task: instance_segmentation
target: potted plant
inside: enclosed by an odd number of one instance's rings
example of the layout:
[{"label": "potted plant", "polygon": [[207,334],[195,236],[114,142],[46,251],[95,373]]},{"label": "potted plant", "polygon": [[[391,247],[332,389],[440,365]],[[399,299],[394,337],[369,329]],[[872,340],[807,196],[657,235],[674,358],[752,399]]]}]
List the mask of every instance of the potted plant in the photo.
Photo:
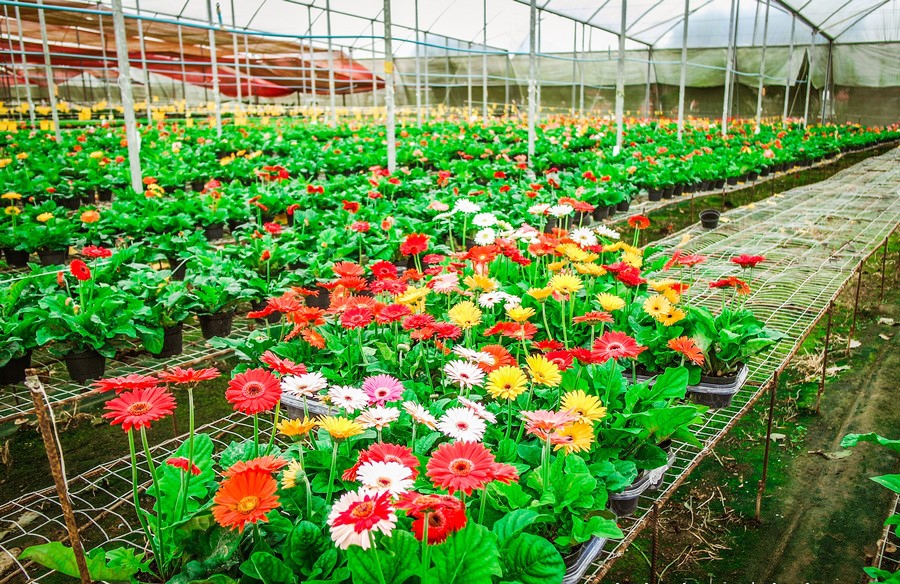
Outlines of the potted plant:
[{"label": "potted plant", "polygon": [[144,345],[150,353],[162,358],[181,354],[183,350],[183,323],[190,315],[191,297],[185,282],[174,279],[170,270],[157,270],[147,267],[132,273],[122,284],[123,289],[142,299],[149,310],[140,318],[141,327],[139,335]]},{"label": "potted plant", "polygon": [[225,261],[218,255],[209,255],[197,259],[203,266],[197,275],[190,278],[189,285],[192,311],[198,316],[203,336],[207,339],[217,336],[228,336],[231,332],[236,305],[249,298],[250,294],[244,279],[233,275],[237,270],[233,262]]},{"label": "potted plant", "polygon": [[11,283],[2,293],[2,301],[0,301],[0,385],[19,383],[25,380],[25,369],[31,366],[32,351],[36,346],[36,338],[37,314],[27,309],[32,306],[31,280],[21,279]]}]

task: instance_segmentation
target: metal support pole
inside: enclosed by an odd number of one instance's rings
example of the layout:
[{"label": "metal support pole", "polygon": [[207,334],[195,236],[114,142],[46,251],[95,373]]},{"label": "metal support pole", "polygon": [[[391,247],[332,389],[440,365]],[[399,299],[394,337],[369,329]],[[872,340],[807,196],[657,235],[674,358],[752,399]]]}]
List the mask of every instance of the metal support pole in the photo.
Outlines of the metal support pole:
[{"label": "metal support pole", "polygon": [[466,113],[467,123],[471,120],[472,114],[473,89],[472,82],[472,52],[473,46],[472,42],[468,42],[468,48],[469,52],[467,56],[467,71],[466,75],[467,89],[467,98]]},{"label": "metal support pole", "polygon": [[528,101],[528,131],[527,154],[529,167],[533,166],[535,151],[536,132],[535,127],[535,122],[537,106],[536,55],[536,22],[537,18],[536,7],[536,0],[531,0],[530,5],[529,46],[529,56]]},{"label": "metal support pole", "polygon": [[244,44],[244,52],[246,56],[246,77],[248,81],[248,104],[252,104],[253,92],[251,69],[251,65],[249,47],[248,35],[244,34],[243,38]]},{"label": "metal support pole", "polygon": [[[235,74],[238,112],[242,112],[242,90],[238,43],[237,34],[233,33],[232,36],[232,45]],[[234,0],[231,0],[232,30],[237,30],[236,17],[234,6]]]},{"label": "metal support pole", "polygon": [[[371,20],[371,36],[373,37],[372,44],[372,81],[373,85],[372,96],[372,108],[377,108],[378,101],[377,82],[377,77],[375,71],[376,52],[375,47],[375,20]],[[373,110],[373,119],[375,114]]]},{"label": "metal support pole", "polygon": [[[213,28],[210,28],[208,32],[210,56],[211,60],[213,83],[215,114],[215,124],[217,137],[221,137],[222,133],[221,102],[221,97],[219,85],[215,32]],[[212,4],[211,0],[206,0],[207,7],[208,19],[210,27],[214,26]]]},{"label": "metal support pole", "polygon": [[182,31],[182,27],[179,23],[177,27],[177,34],[179,47],[181,75],[182,97],[184,101],[185,111],[187,108],[187,100],[186,67]]},{"label": "metal support pole", "polygon": [[826,73],[825,84],[822,91],[820,124],[824,124],[828,113],[829,96],[833,93],[831,85],[833,84],[832,75],[833,41],[829,41],[826,65]]},{"label": "metal support pole", "polygon": [[792,14],[791,19],[791,35],[789,43],[789,48],[787,64],[787,69],[785,83],[785,90],[783,110],[783,122],[786,123],[789,116],[790,89],[792,77],[792,66],[794,47],[794,37],[795,31],[796,19]]},{"label": "metal support pole", "polygon": [[483,44],[482,65],[482,124],[486,126],[488,115],[488,66],[487,43],[487,0],[483,0],[483,32],[482,36]]},{"label": "metal support pole", "polygon": [[855,295],[851,327],[848,336],[847,354],[849,354],[853,336],[855,332],[861,287],[863,271],[863,263],[860,263],[858,270],[858,277]]},{"label": "metal support pole", "polygon": [[813,57],[815,50],[815,45],[816,31],[814,30],[811,37],[810,50],[808,51],[807,68],[806,91],[803,121],[804,119],[804,128],[808,126],[810,100],[811,96],[811,81],[813,66]]},{"label": "metal support pole", "polygon": [[576,85],[577,67],[577,42],[578,22],[573,20],[573,41],[572,64],[572,85],[570,109],[570,115],[574,118],[576,109],[576,93],[577,89]]},{"label": "metal support pole", "polygon": [[681,66],[679,92],[678,114],[677,125],[677,137],[680,142],[683,138],[684,116],[684,104],[686,88],[687,50],[690,9],[690,0],[685,0],[684,5],[684,13],[682,43],[681,54]]},{"label": "metal support pole", "polygon": [[326,18],[328,61],[329,107],[329,125],[335,128],[337,119],[336,116],[336,90],[333,51],[331,19],[330,0],[326,0]]},{"label": "metal support pole", "polygon": [[[430,114],[430,81],[428,46],[423,47],[424,75],[424,113],[426,122],[430,122],[431,117]],[[423,33],[422,38],[423,42],[427,45],[427,33]]]},{"label": "metal support pole", "polygon": [[[579,114],[582,118],[584,115],[585,91],[585,86],[584,61],[579,62]],[[582,24],[581,49],[582,58],[585,58],[585,39],[586,25]]]},{"label": "metal support pole", "polygon": [[[45,17],[43,8],[39,8],[38,13],[42,44],[44,65],[52,117],[57,144],[61,142],[61,132],[57,107],[56,92],[56,85],[52,69],[49,50]],[[43,7],[43,0],[36,0],[39,7]]]},{"label": "metal support pole", "polygon": [[504,58],[504,113],[508,113],[510,101],[510,87],[509,83],[511,74],[510,65],[510,58],[508,52]]},{"label": "metal support pole", "polygon": [[[149,74],[147,67],[145,44],[143,30],[143,19],[137,18],[138,38],[140,53],[142,77],[144,85],[145,93],[146,109],[147,125],[153,127],[151,100],[151,92]],[[140,17],[140,0],[135,0],[135,6],[136,14]]]},{"label": "metal support pole", "polygon": [[419,5],[418,0],[414,0],[414,23],[415,45],[415,98],[417,126],[421,128],[423,119],[422,114],[421,75],[420,55],[419,22]]},{"label": "metal support pole", "polygon": [[627,20],[627,2],[623,1],[621,4],[621,18],[618,45],[618,59],[615,102],[616,130],[616,142],[613,154],[617,155],[621,152],[624,136],[624,97],[625,87],[624,83],[625,67],[625,47]]},{"label": "metal support pole", "polygon": [[727,49],[725,78],[723,103],[722,122],[721,132],[723,137],[727,136],[728,128],[728,118],[730,95],[731,81],[733,65],[734,44],[736,9],[736,0],[731,0],[731,5],[729,21],[728,46]]},{"label": "metal support pole", "polygon": [[127,144],[132,189],[137,193],[143,192],[142,174],[140,162],[140,138],[137,132],[133,101],[127,40],[122,4],[122,0],[112,0],[113,15],[118,69],[118,84],[122,98]]},{"label": "metal support pole", "polygon": [[765,444],[762,476],[759,482],[756,503],[756,509],[755,518],[758,524],[761,522],[761,510],[762,498],[766,489],[772,429],[773,425],[774,410],[776,399],[776,393],[779,380],[780,372],[776,372],[772,380],[770,387],[770,399],[768,412],[766,438]]},{"label": "metal support pole", "polygon": [[14,8],[18,34],[20,55],[22,60],[23,71],[26,91],[26,97],[29,109],[29,113],[32,129],[34,129],[35,123],[35,113],[31,90],[29,73],[28,72],[28,65],[25,54],[21,24],[21,18],[18,4]]},{"label": "metal support pole", "polygon": [[44,389],[34,369],[27,370],[26,385],[30,391],[41,434],[60,503],[76,564],[82,584],[88,584],[92,582],[87,565],[83,546],[69,495],[67,482],[61,456],[61,448],[56,437],[56,433],[48,409],[48,399]]},{"label": "metal support pole", "polygon": [[821,399],[825,390],[826,376],[830,344],[830,338],[832,323],[833,303],[830,303],[827,312],[827,320],[825,341],[821,373],[821,377],[817,394],[815,411],[818,415],[819,412]]},{"label": "metal support pole", "polygon": [[765,76],[765,64],[770,7],[770,0],[767,0],[764,19],[762,52],[760,62],[760,66],[758,86],[756,115],[755,124],[755,134],[759,134],[761,130],[762,106]]},{"label": "metal support pole", "polygon": [[659,500],[653,503],[652,516],[651,553],[649,584],[657,584],[658,580],[658,571],[657,566],[659,542],[659,526],[660,504]]},{"label": "metal support pole", "polygon": [[384,0],[384,36],[385,58],[385,95],[386,117],[387,161],[389,172],[393,173],[396,169],[396,141],[395,118],[394,85],[394,64],[392,50],[392,39],[391,0]]},{"label": "metal support pole", "polygon": [[644,117],[648,120],[651,116],[651,87],[652,65],[652,50],[648,48],[647,77],[645,90],[644,109]]},{"label": "metal support pole", "polygon": [[[314,48],[311,43],[312,33],[312,26],[313,22],[311,12],[311,7],[307,6],[308,18],[308,26],[307,35],[310,40],[309,47],[309,63],[312,87],[311,98],[313,106],[313,121],[317,121],[318,114],[316,110],[318,103],[318,71],[316,65],[316,61]],[[373,71],[373,79],[374,77],[374,69]]]},{"label": "metal support pole", "polygon": [[112,97],[109,80],[108,59],[106,42],[103,18],[103,15],[98,15],[98,27],[100,34],[100,38],[102,61],[103,79],[110,119],[113,119],[113,114]]},{"label": "metal support pole", "polygon": [[886,271],[886,265],[888,250],[888,245],[890,237],[889,235],[884,242],[881,270],[880,300],[879,301],[880,304],[884,302],[885,281]]}]

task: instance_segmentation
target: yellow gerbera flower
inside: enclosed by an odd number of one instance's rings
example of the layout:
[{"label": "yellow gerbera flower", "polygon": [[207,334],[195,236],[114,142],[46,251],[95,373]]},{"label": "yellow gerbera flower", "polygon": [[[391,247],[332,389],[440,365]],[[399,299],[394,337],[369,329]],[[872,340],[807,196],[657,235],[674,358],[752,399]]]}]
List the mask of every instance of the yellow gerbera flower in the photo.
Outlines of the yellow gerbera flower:
[{"label": "yellow gerbera flower", "polygon": [[304,436],[316,426],[317,422],[305,416],[303,419],[286,419],[279,422],[277,426],[278,431],[282,434],[289,437]]},{"label": "yellow gerbera flower", "polygon": [[54,217],[52,213],[46,212],[39,214],[36,218],[37,222],[45,223]]},{"label": "yellow gerbera flower", "polygon": [[596,297],[603,310],[610,312],[624,308],[626,304],[624,300],[620,297],[609,293],[599,293]]},{"label": "yellow gerbera flower", "polygon": [[466,277],[463,282],[468,288],[480,290],[487,292],[495,289],[498,285],[498,283],[490,277],[478,274],[474,274],[474,275]]},{"label": "yellow gerbera flower", "polygon": [[583,275],[594,276],[602,276],[608,272],[601,266],[597,264],[589,263],[577,263],[573,265],[577,272]]},{"label": "yellow gerbera flower", "polygon": [[522,323],[528,320],[535,315],[535,309],[528,307],[517,306],[510,308],[506,311],[509,318],[516,322]]},{"label": "yellow gerbera flower", "polygon": [[643,249],[628,244],[621,241],[622,245],[622,249],[625,253],[629,253],[641,256],[643,255]]},{"label": "yellow gerbera flower", "polygon": [[640,268],[643,263],[643,258],[638,254],[630,252],[626,252],[622,255],[621,260],[622,262],[632,267],[636,268]]},{"label": "yellow gerbera flower", "polygon": [[363,433],[363,427],[355,421],[344,417],[328,416],[319,420],[318,425],[326,431],[335,440],[343,440]]},{"label": "yellow gerbera flower", "polygon": [[603,252],[614,252],[622,250],[627,244],[620,241],[608,246],[603,246]]},{"label": "yellow gerbera flower", "polygon": [[676,280],[667,278],[660,280],[648,280],[648,286],[655,291],[661,293],[670,288],[673,284],[677,283]]},{"label": "yellow gerbera flower", "polygon": [[464,330],[469,329],[481,323],[482,312],[472,301],[463,301],[452,307],[448,312],[448,316],[452,322]]},{"label": "yellow gerbera flower", "polygon": [[412,286],[408,288],[401,294],[395,298],[395,302],[408,306],[423,300],[432,292],[427,286],[417,287]]},{"label": "yellow gerbera flower", "polygon": [[582,281],[579,277],[572,274],[564,274],[557,274],[550,279],[548,286],[558,293],[565,294],[571,294],[576,292],[583,287]]},{"label": "yellow gerbera flower", "polygon": [[305,472],[300,462],[292,459],[288,464],[282,477],[281,484],[282,489],[293,489],[297,484],[303,480]]},{"label": "yellow gerbera flower", "polygon": [[0,196],[3,200],[20,200],[22,197],[22,195],[16,192],[9,191],[1,195]]},{"label": "yellow gerbera flower", "polygon": [[526,358],[527,368],[530,375],[535,383],[552,387],[558,386],[561,381],[561,375],[558,366],[542,355],[532,355]]},{"label": "yellow gerbera flower", "polygon": [[524,373],[520,368],[513,366],[501,366],[489,374],[486,389],[491,396],[495,399],[501,399],[510,400],[514,399],[524,392],[527,387],[528,380]]},{"label": "yellow gerbera flower", "polygon": [[572,243],[565,243],[567,244],[562,244],[556,247],[556,251],[564,255],[568,259],[573,262],[585,262],[589,254],[586,252],[577,245]]},{"label": "yellow gerbera flower", "polygon": [[680,301],[681,295],[673,289],[669,288],[660,293],[672,304],[676,304]]},{"label": "yellow gerbera flower", "polygon": [[554,290],[548,286],[543,288],[530,288],[527,292],[527,294],[540,302],[542,302],[552,295]]},{"label": "yellow gerbera flower", "polygon": [[558,450],[563,449],[566,454],[577,452],[590,450],[591,446],[594,441],[594,431],[592,425],[579,422],[577,422],[559,429],[554,433],[553,440],[556,444],[553,450]]},{"label": "yellow gerbera flower", "polygon": [[663,296],[659,295],[655,295],[647,298],[643,304],[643,309],[645,313],[655,318],[658,318],[664,315],[672,309],[670,302]]},{"label": "yellow gerbera flower", "polygon": [[29,154],[24,152],[21,152],[15,155],[18,160],[23,160],[28,158],[29,156]]},{"label": "yellow gerbera flower", "polygon": [[607,409],[601,405],[601,401],[598,397],[586,394],[583,390],[569,391],[563,396],[561,404],[562,409],[567,410],[578,416],[578,421],[584,423],[590,423],[601,419],[606,416]]},{"label": "yellow gerbera flower", "polygon": [[555,273],[561,271],[566,265],[566,261],[555,261],[557,262],[552,262],[547,265],[547,269],[551,272]]},{"label": "yellow gerbera flower", "polygon": [[685,312],[677,308],[670,306],[669,310],[655,318],[665,326],[667,327],[676,323],[685,318]]}]

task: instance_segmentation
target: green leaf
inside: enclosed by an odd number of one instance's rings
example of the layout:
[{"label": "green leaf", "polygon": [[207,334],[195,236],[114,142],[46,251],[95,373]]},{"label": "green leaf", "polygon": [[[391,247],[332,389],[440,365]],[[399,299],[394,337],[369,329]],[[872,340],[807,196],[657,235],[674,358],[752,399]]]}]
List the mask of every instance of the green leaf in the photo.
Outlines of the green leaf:
[{"label": "green leaf", "polygon": [[240,569],[242,573],[251,578],[261,581],[265,584],[297,584],[297,579],[295,575],[280,559],[273,555],[265,552],[254,552],[249,558],[241,564]]},{"label": "green leaf", "polygon": [[[147,567],[147,563],[142,562],[143,554],[135,555],[134,548],[117,548],[106,553],[102,548],[96,548],[85,554],[86,564],[92,580],[116,582],[130,582],[135,574]],[[79,578],[79,573],[73,550],[59,542],[50,542],[27,548],[20,554],[19,559],[24,560],[32,560],[44,566],[75,578]]]},{"label": "green leaf", "polygon": [[497,536],[500,547],[506,546],[509,541],[513,539],[534,523],[539,514],[536,511],[528,509],[517,509],[506,515],[495,523],[493,527],[493,531]]},{"label": "green leaf", "polygon": [[435,567],[431,569],[426,568],[426,574],[423,580],[423,584],[491,584],[493,576],[500,576],[502,572],[499,559],[496,536],[484,527],[475,523],[469,523],[467,527],[451,536],[443,543],[433,547],[431,556]]},{"label": "green leaf", "polygon": [[530,534],[521,534],[506,545],[502,552],[504,567],[504,580],[513,580],[526,584],[557,584],[562,582],[566,568],[560,553],[556,550],[552,543],[541,537]]},{"label": "green leaf", "polygon": [[842,440],[840,445],[844,448],[848,448],[856,446],[860,442],[872,442],[886,447],[896,452],[900,452],[900,440],[895,440],[886,438],[876,433],[868,433],[864,434],[847,434]]},{"label": "green leaf", "polygon": [[897,493],[900,493],[900,474],[892,474],[890,475],[883,475],[869,478],[873,481]]},{"label": "green leaf", "polygon": [[406,531],[396,530],[391,537],[382,539],[381,549],[374,549],[364,550],[358,546],[353,546],[348,550],[349,566],[354,584],[380,584],[382,576],[384,584],[402,584],[412,577],[420,573],[421,567],[418,555],[419,544],[413,535]]}]

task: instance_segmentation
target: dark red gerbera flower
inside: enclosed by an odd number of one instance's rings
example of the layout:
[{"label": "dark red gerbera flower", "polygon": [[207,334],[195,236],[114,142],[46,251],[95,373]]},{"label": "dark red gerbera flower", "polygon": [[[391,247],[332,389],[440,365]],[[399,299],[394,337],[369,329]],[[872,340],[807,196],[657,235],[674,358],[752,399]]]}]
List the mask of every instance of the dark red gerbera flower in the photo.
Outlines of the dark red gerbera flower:
[{"label": "dark red gerbera flower", "polygon": [[91,271],[85,262],[76,258],[69,264],[70,272],[80,281],[88,281],[91,277]]},{"label": "dark red gerbera flower", "polygon": [[763,256],[759,255],[751,255],[743,254],[737,257],[731,258],[731,262],[736,264],[744,268],[752,268],[767,259]]},{"label": "dark red gerbera flower", "polygon": [[463,529],[467,522],[464,504],[456,498],[444,495],[438,496],[454,502],[437,508],[433,511],[416,515],[411,527],[414,536],[420,541],[424,539],[425,521],[428,520],[428,544],[433,545],[443,543],[449,535]]},{"label": "dark red gerbera flower", "polygon": [[400,247],[401,254],[405,256],[416,255],[423,253],[428,250],[429,236],[425,234],[418,234],[415,233],[407,235]]}]

